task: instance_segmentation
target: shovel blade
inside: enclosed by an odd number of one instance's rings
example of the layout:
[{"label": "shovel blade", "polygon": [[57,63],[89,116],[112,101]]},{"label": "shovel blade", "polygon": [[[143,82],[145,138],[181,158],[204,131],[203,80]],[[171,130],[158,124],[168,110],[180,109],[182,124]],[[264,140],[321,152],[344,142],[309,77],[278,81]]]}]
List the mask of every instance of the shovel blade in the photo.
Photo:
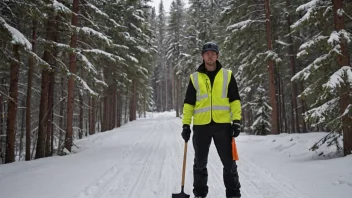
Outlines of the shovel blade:
[{"label": "shovel blade", "polygon": [[190,195],[188,195],[183,192],[182,192],[178,194],[172,194],[172,198],[190,198]]}]

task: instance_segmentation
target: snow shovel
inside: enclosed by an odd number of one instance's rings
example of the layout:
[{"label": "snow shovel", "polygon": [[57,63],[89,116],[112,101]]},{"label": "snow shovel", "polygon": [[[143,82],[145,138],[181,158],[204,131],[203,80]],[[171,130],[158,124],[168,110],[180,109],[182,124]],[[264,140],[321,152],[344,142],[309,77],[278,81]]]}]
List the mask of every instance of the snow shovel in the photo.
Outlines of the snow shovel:
[{"label": "snow shovel", "polygon": [[181,193],[177,194],[172,194],[172,198],[188,198],[191,196],[189,195],[184,193],[184,189],[185,177],[186,161],[187,149],[187,144],[189,143],[185,142],[184,151],[183,165],[182,172],[181,190]]}]

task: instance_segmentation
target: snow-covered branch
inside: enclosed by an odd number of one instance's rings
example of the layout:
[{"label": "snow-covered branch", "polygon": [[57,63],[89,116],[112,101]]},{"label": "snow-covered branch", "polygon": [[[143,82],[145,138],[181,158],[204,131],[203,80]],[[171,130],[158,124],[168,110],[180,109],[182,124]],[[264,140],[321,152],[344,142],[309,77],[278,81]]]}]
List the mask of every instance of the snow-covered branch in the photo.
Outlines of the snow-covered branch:
[{"label": "snow-covered branch", "polygon": [[343,66],[338,70],[331,76],[330,77],[327,83],[324,84],[323,87],[331,89],[334,89],[338,87],[341,87],[341,84],[345,83],[343,79],[344,79],[344,75],[349,83],[352,85],[352,68],[349,66]]},{"label": "snow-covered branch", "polygon": [[306,112],[305,115],[306,119],[317,119],[318,122],[316,124],[324,123],[326,120],[326,116],[330,114],[328,113],[332,111],[338,106],[339,102],[339,98],[335,98],[331,100],[330,100],[323,104]]},{"label": "snow-covered branch", "polygon": [[89,3],[85,4],[84,5],[90,8],[97,14],[101,16],[102,16],[107,19],[114,24],[115,27],[123,27],[119,24],[114,20],[109,17],[109,15],[108,15],[104,12],[100,10],[100,9],[93,5]]},{"label": "snow-covered branch", "polygon": [[97,74],[98,73],[93,64],[82,54],[81,53],[77,53],[77,57],[82,61],[83,61],[87,68],[88,72],[93,72],[93,74]]},{"label": "snow-covered branch", "polygon": [[265,20],[253,20],[249,19],[249,20],[238,22],[240,23],[236,23],[231,25],[226,28],[226,31],[235,31],[239,29],[242,30],[248,27],[253,23],[265,23]]},{"label": "snow-covered branch", "polygon": [[309,40],[301,45],[299,48],[300,52],[302,50],[305,50],[313,46],[318,44],[323,41],[325,41],[330,37],[328,36],[317,36],[315,37],[310,40]]},{"label": "snow-covered branch", "polygon": [[310,76],[312,71],[317,69],[321,67],[323,63],[324,62],[330,60],[332,56],[332,53],[327,53],[329,54],[324,54],[315,60],[310,64],[302,70],[294,75],[291,79],[291,81],[295,81],[301,79],[305,80]]},{"label": "snow-covered branch", "polygon": [[95,30],[91,28],[87,27],[81,27],[83,28],[79,28],[80,32],[82,32],[88,35],[92,35],[97,37],[102,40],[103,40],[109,45],[111,45],[113,42],[110,38],[102,33]]},{"label": "snow-covered branch", "polygon": [[67,7],[61,3],[55,0],[52,0],[52,4],[51,4],[48,6],[53,8],[55,12],[61,12],[65,13],[70,14],[72,13],[71,9]]},{"label": "snow-covered branch", "polygon": [[6,22],[1,16],[0,19],[0,26],[1,26],[9,33],[12,38],[11,44],[17,44],[22,46],[26,48],[27,50],[31,50],[32,46],[32,45],[24,35],[19,31],[15,28],[14,28],[8,24]]},{"label": "snow-covered branch", "polygon": [[92,53],[104,56],[115,62],[118,61],[124,61],[126,60],[121,57],[107,52],[97,49],[90,49],[88,50],[81,50],[84,52],[88,53]]},{"label": "snow-covered branch", "polygon": [[312,7],[316,7],[321,1],[322,3],[322,0],[313,0],[300,6],[296,9],[296,12],[304,11],[314,8]]}]

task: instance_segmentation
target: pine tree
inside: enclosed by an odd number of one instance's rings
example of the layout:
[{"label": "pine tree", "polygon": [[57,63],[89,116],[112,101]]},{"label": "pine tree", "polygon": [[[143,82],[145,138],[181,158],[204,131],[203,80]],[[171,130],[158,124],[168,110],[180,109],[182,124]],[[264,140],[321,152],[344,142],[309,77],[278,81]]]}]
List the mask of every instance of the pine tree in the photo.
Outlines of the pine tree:
[{"label": "pine tree", "polygon": [[[350,62],[348,59],[348,48],[345,40],[351,40],[351,34],[344,29],[344,21],[343,16],[344,14],[342,1],[335,1],[323,0],[319,1],[311,1],[298,7],[297,11],[304,12],[304,15],[291,26],[296,30],[305,29],[309,30],[312,34],[307,37],[307,41],[301,45],[299,49],[298,58],[309,60],[308,65],[296,74],[292,79],[304,81],[308,85],[300,96],[313,100],[312,108],[305,114],[306,120],[311,123],[317,128],[321,127],[333,129],[333,131],[339,132],[343,131],[347,142],[350,142],[349,129],[350,122],[346,112],[351,111],[350,106],[351,101],[349,96],[350,92],[349,90],[351,85],[349,81],[350,69]],[[347,148],[351,148],[350,144],[346,143]],[[345,155],[350,152],[345,150]],[[334,27],[330,26],[333,22]],[[339,79],[337,82],[335,79]]]},{"label": "pine tree", "polygon": [[273,110],[267,102],[268,100],[266,91],[263,86],[259,86],[256,91],[255,99],[251,105],[255,112],[255,120],[251,127],[255,135],[266,135],[270,134],[271,127],[270,120],[270,112]]},{"label": "pine tree", "polygon": [[174,80],[175,94],[174,94],[176,117],[180,116],[181,107],[181,103],[182,77],[184,77],[183,73],[179,73],[178,69],[180,65],[180,57],[183,52],[182,44],[183,44],[184,33],[183,29],[184,25],[184,16],[183,3],[181,0],[177,0],[172,2],[170,10],[170,16],[168,26],[168,34],[167,43],[168,47],[167,52],[167,59],[170,65],[172,65],[174,73]]}]

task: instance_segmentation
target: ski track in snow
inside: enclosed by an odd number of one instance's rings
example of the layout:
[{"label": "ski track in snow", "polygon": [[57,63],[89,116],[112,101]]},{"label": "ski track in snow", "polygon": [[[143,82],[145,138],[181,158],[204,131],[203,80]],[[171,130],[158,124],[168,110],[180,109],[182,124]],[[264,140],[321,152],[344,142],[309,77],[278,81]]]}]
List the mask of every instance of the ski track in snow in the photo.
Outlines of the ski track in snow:
[{"label": "ski track in snow", "polygon": [[[171,193],[179,193],[180,189],[183,153],[184,144],[180,136],[181,123],[179,118],[174,118],[167,116],[161,116],[157,118],[140,120],[134,123],[129,125],[128,129],[133,130],[133,124],[144,126],[144,131],[137,133],[139,137],[132,137],[136,133],[132,133],[128,143],[128,147],[121,150],[117,150],[112,152],[119,152],[120,156],[113,165],[94,181],[76,194],[73,198],[138,198],[142,197],[159,198],[164,198],[171,197]],[[243,198],[307,198],[307,196],[297,190],[289,180],[273,173],[268,172],[265,168],[253,163],[245,154],[242,154],[238,163],[238,168],[240,180],[242,186],[241,191]],[[212,141],[209,158],[208,167],[209,176],[208,181],[209,191],[208,198],[225,198],[225,192],[222,174],[223,169],[217,152]],[[187,159],[185,192],[193,197],[192,191],[193,181],[192,169],[194,154],[192,141],[189,141]],[[102,143],[105,139],[101,137],[93,141],[93,142],[103,148]]]}]

